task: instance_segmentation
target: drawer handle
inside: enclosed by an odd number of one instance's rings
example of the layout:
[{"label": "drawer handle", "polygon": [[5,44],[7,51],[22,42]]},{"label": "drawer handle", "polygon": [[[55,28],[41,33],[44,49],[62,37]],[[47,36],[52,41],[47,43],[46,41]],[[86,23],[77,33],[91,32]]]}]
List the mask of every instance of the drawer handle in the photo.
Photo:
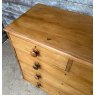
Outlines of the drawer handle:
[{"label": "drawer handle", "polygon": [[39,88],[41,87],[41,83],[37,82],[36,87]]},{"label": "drawer handle", "polygon": [[35,48],[37,47],[35,47],[32,52],[32,56],[35,57],[39,56],[40,52]]},{"label": "drawer handle", "polygon": [[35,77],[35,79],[39,80],[40,78],[41,80],[41,75],[40,74],[36,74]]},{"label": "drawer handle", "polygon": [[41,67],[39,63],[37,62],[36,61],[32,67],[36,70],[40,69]]}]

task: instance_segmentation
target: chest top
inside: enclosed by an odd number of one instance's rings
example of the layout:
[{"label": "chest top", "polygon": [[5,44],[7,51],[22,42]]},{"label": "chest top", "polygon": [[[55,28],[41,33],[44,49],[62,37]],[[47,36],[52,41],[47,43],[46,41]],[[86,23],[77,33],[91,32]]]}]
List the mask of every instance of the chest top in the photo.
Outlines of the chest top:
[{"label": "chest top", "polygon": [[31,9],[21,16],[16,20],[5,28],[4,30],[14,35],[16,35],[22,37],[31,41],[34,41],[48,48],[50,48],[59,52],[62,53],[66,54],[66,55],[75,57],[81,60],[83,60],[92,63],[92,59],[93,43],[93,31],[92,22],[93,24],[92,18],[91,16],[87,16],[85,15],[72,12],[63,10],[56,8],[40,4],[38,4]]}]

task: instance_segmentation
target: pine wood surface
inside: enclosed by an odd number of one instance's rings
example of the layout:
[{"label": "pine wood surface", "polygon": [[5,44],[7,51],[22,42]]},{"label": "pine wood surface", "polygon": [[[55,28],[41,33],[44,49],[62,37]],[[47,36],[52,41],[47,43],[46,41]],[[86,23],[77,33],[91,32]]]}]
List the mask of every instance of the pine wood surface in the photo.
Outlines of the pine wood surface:
[{"label": "pine wood surface", "polygon": [[[93,79],[92,75],[93,73],[93,69],[92,64],[79,63],[79,62],[73,60],[73,63],[71,67],[69,72],[65,71],[66,68],[68,64],[66,63],[69,61],[64,61],[64,59],[69,60],[69,58],[61,55],[63,58],[63,60],[59,55],[58,60],[58,62],[55,58],[56,58],[56,52],[54,57],[54,52],[48,50],[43,47],[39,47],[41,46],[34,44],[22,39],[22,38],[17,37],[12,35],[10,35],[11,40],[16,51],[17,56],[20,63],[20,64],[24,79],[28,80],[29,82],[35,84],[36,86],[37,81],[34,77],[34,74],[32,79],[31,73],[36,74],[36,73],[40,73],[42,76],[43,77],[47,76],[48,79],[52,78],[54,78],[53,79],[50,84],[46,79],[44,83],[43,79],[42,81],[38,81],[43,85],[44,85],[44,89],[43,87],[41,88],[48,92],[49,91],[54,91],[49,94],[63,95],[64,91],[64,88],[67,89],[65,92],[66,95],[74,95],[79,94],[88,95],[92,95],[92,88]],[[36,46],[34,45],[36,45],[38,50],[40,51],[42,56],[34,57],[31,54],[32,49]],[[41,69],[33,72],[32,66],[36,60],[37,61],[41,64]],[[66,84],[65,87],[61,86],[59,87],[61,88],[57,88],[56,89],[57,85],[62,85],[63,83]],[[61,61],[60,60],[62,59],[63,63],[60,64]],[[52,88],[47,89],[50,85]],[[55,63],[52,59],[54,59],[56,60]],[[50,76],[50,78],[48,77],[49,74]],[[53,90],[51,89],[55,89],[55,91]],[[47,82],[47,84],[44,84],[46,83]],[[68,91],[70,90],[71,92]],[[52,57],[53,55],[53,58]],[[45,73],[46,72],[48,73]],[[52,83],[53,82],[55,83]],[[65,88],[66,87],[68,88]]]},{"label": "pine wood surface", "polygon": [[[35,6],[16,20],[11,24],[4,29],[9,35],[11,41],[16,52],[17,58],[18,58],[22,73],[24,79],[35,85],[40,86],[36,84],[39,83],[42,85],[39,87],[43,89],[52,95],[92,95],[93,93],[93,66],[92,62],[93,56],[92,54],[93,50],[93,40],[92,34],[93,36],[92,27],[92,17],[72,12],[67,11],[52,7],[47,6],[40,4],[38,4]],[[32,67],[34,66],[36,61],[37,62],[39,63],[41,67],[38,70]],[[38,50],[39,55],[35,56],[33,56],[33,51],[36,47],[37,52]],[[39,79],[35,79],[39,77],[35,76],[36,74],[40,74],[41,78]]]},{"label": "pine wood surface", "polygon": [[[70,72],[66,72],[65,70],[59,69],[61,68],[54,66],[56,65],[52,65],[52,63],[50,64],[47,63],[49,62],[43,62],[42,60],[38,60],[31,57],[32,56],[27,53],[23,53],[25,52],[17,49],[15,50],[17,50],[17,54],[20,61],[25,63],[21,64],[21,66],[25,72],[25,70],[28,72],[33,72],[33,70],[37,73],[38,71],[38,75],[40,73],[42,76],[43,78],[43,73],[46,72],[48,73],[44,75],[48,76],[48,74],[52,76],[55,79],[60,80],[59,84],[65,83],[73,88],[75,88],[76,90],[80,90],[79,91],[88,95],[90,95],[92,90],[92,78],[93,80],[92,74],[93,70],[92,72],[92,66],[90,66],[80,63],[74,61],[70,70]],[[33,66],[35,61],[39,62],[41,66],[41,69],[37,70],[37,71],[33,69],[32,66]],[[55,83],[56,85],[56,82]]]},{"label": "pine wood surface", "polygon": [[[91,91],[89,94],[87,93],[88,94],[83,93],[86,91],[82,91],[82,92],[74,87],[73,87],[70,85],[65,83],[61,77],[61,80],[60,80],[55,76],[50,73],[49,73],[44,70],[43,70],[36,72],[31,69],[31,67],[30,69],[28,65],[25,64],[27,63],[23,64],[25,63],[21,63],[21,64],[23,71],[24,75],[28,75],[28,78],[32,79],[30,80],[35,80],[36,82],[40,82],[43,86],[45,83],[46,81],[47,83],[47,85],[52,86],[54,87],[51,89],[56,89],[57,88],[59,92],[60,90],[61,94],[60,93],[57,95],[63,95],[63,92],[65,94],[66,92],[66,95],[75,95],[75,94],[79,95],[80,94],[85,95],[90,95]],[[41,72],[42,78],[38,80],[35,79],[34,75],[35,77],[36,73],[40,74]],[[44,88],[47,89],[49,88]],[[50,71],[50,68],[49,69]],[[44,84],[43,83],[44,81]]]},{"label": "pine wood surface", "polygon": [[51,64],[52,62],[52,64],[57,66],[65,70],[67,63],[69,58],[65,56],[54,51],[52,51],[49,49],[44,48],[36,44],[28,42],[29,41],[24,40],[14,36],[10,35],[12,41],[14,45],[14,47],[19,49],[25,51],[32,56],[31,53],[34,47],[36,46],[36,47],[39,51],[40,52],[40,56],[37,57],[37,59],[44,60],[46,63],[47,61],[49,65],[49,62]]},{"label": "pine wood surface", "polygon": [[92,24],[93,23],[92,18],[91,16],[82,15],[77,13],[67,11],[52,7],[47,6],[40,4],[38,4],[35,6],[27,12],[20,17],[20,18],[16,20],[11,24],[4,29],[5,31],[10,32],[10,33],[15,35],[22,36],[22,37],[30,40],[35,41],[44,45],[49,48],[51,48],[56,50],[59,52],[67,54],[69,56],[73,56],[79,59],[85,60],[86,61],[92,63],[92,50],[93,52],[92,43],[93,45],[92,37],[93,39],[92,34],[93,34],[92,31],[93,31]]},{"label": "pine wood surface", "polygon": [[[89,95],[91,95],[92,91],[92,75],[93,71],[92,68],[92,64],[87,64],[81,63],[74,61],[73,62],[71,69],[70,67],[70,72],[67,72],[65,71],[66,67],[64,68],[64,63],[65,65],[67,64],[67,61],[66,64],[65,63],[65,62],[63,59],[64,62],[60,64],[60,61],[56,61],[54,64],[52,60],[53,59],[55,58],[47,57],[47,54],[49,57],[49,55],[54,55],[54,54],[52,51],[51,54],[48,53],[51,51],[48,51],[44,50],[45,53],[46,51],[46,55],[43,53],[42,53],[44,48],[41,48],[40,51],[42,54],[42,56],[36,57],[38,58],[32,57],[32,56],[30,52],[31,50],[32,52],[32,48],[34,48],[35,44],[34,46],[31,42],[31,44],[28,42],[24,40],[14,36],[10,35],[10,37],[16,50],[17,55],[19,60],[25,62],[26,64],[25,66],[24,62],[22,65],[21,63],[22,71],[27,71],[27,73],[33,72],[32,71],[32,66],[36,60],[37,61],[41,64],[41,68],[42,67],[40,71],[37,72],[40,72],[42,75],[42,73],[47,71],[52,76],[56,78],[62,82],[62,81],[74,88],[78,90],[82,93]],[[61,56],[59,59],[61,60]],[[48,77],[48,74],[44,74],[47,75]],[[38,49],[39,51],[39,46]],[[44,55],[44,59],[43,57]],[[54,57],[56,57],[55,55]],[[63,58],[64,59],[64,55]],[[43,62],[44,60],[44,64]],[[61,95],[60,93],[59,95]],[[56,85],[56,82],[55,83]]]}]

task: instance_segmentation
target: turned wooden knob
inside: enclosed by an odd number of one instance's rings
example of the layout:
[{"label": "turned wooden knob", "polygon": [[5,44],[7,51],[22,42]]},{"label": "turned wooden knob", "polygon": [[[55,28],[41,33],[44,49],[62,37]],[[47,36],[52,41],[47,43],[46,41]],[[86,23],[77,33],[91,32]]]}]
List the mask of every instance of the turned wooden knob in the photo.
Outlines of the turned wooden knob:
[{"label": "turned wooden knob", "polygon": [[36,61],[32,67],[36,70],[40,69],[41,65],[40,67],[40,64],[37,62]]},{"label": "turned wooden knob", "polygon": [[41,77],[41,75],[40,74],[36,74],[35,76],[36,77],[34,78],[39,80]]},{"label": "turned wooden knob", "polygon": [[39,56],[40,53],[35,47],[32,52],[32,56],[35,57]]},{"label": "turned wooden knob", "polygon": [[37,81],[36,87],[39,88],[41,87],[41,83],[38,83]]}]

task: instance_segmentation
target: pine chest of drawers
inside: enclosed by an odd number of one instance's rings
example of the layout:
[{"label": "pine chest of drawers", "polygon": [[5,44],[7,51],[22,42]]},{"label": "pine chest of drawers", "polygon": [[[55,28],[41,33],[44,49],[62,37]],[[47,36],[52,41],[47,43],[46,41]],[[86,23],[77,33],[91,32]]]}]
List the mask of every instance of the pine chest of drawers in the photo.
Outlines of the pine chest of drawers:
[{"label": "pine chest of drawers", "polygon": [[44,5],[40,4],[38,4],[21,16],[19,18],[9,25],[4,29],[7,33],[13,46],[18,59],[23,78],[33,84],[39,88],[41,88],[46,91],[51,95],[92,95],[93,93],[93,86],[92,88],[93,82],[93,65],[92,63],[93,57],[92,53],[93,49],[93,43],[92,39],[93,35],[92,26],[92,17],[81,14],[76,13],[63,10],[57,8]]}]

